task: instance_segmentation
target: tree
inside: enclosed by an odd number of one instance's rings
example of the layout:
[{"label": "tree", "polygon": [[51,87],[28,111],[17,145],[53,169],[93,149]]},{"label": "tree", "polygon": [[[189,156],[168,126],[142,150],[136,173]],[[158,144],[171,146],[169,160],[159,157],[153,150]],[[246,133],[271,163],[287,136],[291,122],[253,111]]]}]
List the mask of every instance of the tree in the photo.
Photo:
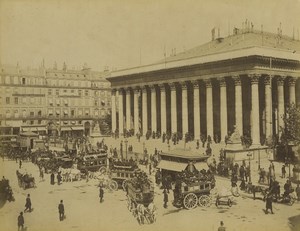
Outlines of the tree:
[{"label": "tree", "polygon": [[292,145],[300,145],[300,108],[295,105],[296,104],[292,104],[287,107],[285,114],[282,117],[282,118],[284,122],[284,126],[280,128],[281,133],[280,142],[280,146],[284,149],[285,155],[285,159],[287,158],[291,160],[291,159],[295,158],[293,157],[289,150],[289,146]]},{"label": "tree", "polygon": [[296,105],[295,104],[291,104],[287,109],[285,114],[283,115],[284,127],[282,128],[283,127],[280,128],[282,133],[281,140],[281,142],[291,143],[291,142],[297,145],[299,145],[300,143],[300,107],[296,107]]}]

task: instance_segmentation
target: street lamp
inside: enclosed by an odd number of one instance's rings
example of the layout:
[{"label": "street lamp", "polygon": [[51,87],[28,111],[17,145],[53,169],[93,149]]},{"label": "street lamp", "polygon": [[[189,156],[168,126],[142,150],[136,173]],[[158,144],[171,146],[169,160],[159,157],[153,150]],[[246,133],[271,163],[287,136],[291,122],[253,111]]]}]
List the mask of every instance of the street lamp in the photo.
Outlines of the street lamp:
[{"label": "street lamp", "polygon": [[127,147],[128,141],[129,140],[125,139],[125,143],[126,151],[126,161],[128,158],[127,156],[128,152]]},{"label": "street lamp", "polygon": [[291,171],[290,167],[291,161],[290,157],[288,157],[288,161],[289,169],[289,180],[291,177]]},{"label": "street lamp", "polygon": [[251,183],[251,166],[250,157],[252,157],[252,153],[250,152],[248,153],[247,153],[249,164],[249,183]]},{"label": "street lamp", "polygon": [[120,151],[122,162],[123,160],[123,140],[121,140],[120,147]]}]

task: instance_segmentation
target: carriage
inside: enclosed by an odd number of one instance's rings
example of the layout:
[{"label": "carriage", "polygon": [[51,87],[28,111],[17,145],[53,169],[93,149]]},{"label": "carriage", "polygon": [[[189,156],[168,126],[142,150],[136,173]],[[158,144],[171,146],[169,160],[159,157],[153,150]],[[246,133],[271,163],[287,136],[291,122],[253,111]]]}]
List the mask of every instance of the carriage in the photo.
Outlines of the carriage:
[{"label": "carriage", "polygon": [[106,172],[106,169],[108,161],[107,153],[106,151],[101,149],[99,152],[93,153],[89,153],[89,154],[84,156],[78,160],[78,169],[82,172],[90,171],[93,172],[99,171],[103,173]]},{"label": "carriage", "polygon": [[0,201],[4,201],[8,200],[10,202],[15,200],[13,196],[12,188],[10,187],[9,182],[8,180],[3,177],[3,178],[0,182]]},{"label": "carriage", "polygon": [[146,173],[140,171],[136,171],[133,178],[127,181],[126,185],[128,209],[132,212],[133,216],[137,218],[139,224],[143,224],[147,223],[150,224],[156,222],[156,208],[153,202],[154,198],[154,185],[152,181],[147,177]]},{"label": "carriage", "polygon": [[26,173],[22,173],[17,170],[16,173],[18,180],[19,187],[22,187],[24,190],[30,188],[35,188],[36,186],[34,177],[30,174]]},{"label": "carriage", "polygon": [[111,179],[118,183],[118,187],[122,187],[125,192],[127,185],[127,183],[136,175],[134,174],[138,167],[134,162],[126,161],[113,161],[110,165],[110,175]]},{"label": "carriage", "polygon": [[207,181],[197,180],[193,182],[189,182],[182,180],[184,181],[176,182],[174,192],[174,199],[173,204],[174,206],[179,208],[183,207],[188,210],[196,208],[197,206],[198,205],[202,207],[209,207],[212,203],[212,197],[210,196],[210,192],[213,187],[213,185],[211,181]]}]

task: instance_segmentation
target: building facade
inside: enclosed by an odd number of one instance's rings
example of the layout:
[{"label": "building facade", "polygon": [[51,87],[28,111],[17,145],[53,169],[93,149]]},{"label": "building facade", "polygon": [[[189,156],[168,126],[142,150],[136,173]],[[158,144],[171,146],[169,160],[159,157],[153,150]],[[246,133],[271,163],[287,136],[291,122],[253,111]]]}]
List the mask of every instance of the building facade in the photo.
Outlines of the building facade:
[{"label": "building facade", "polygon": [[150,132],[191,134],[196,139],[200,139],[200,135],[211,136],[216,142],[225,141],[225,137],[237,129],[241,135],[249,135],[252,139],[252,143],[259,145],[264,143],[266,138],[276,134],[280,135],[280,129],[283,125],[282,117],[287,106],[292,103],[300,105],[300,41],[283,35],[280,31],[276,34],[256,31],[249,27],[241,30],[235,28],[233,35],[224,38],[220,37],[216,38],[212,34],[212,41],[181,53],[174,54],[154,64],[114,72],[108,79],[111,83],[112,89],[112,131],[120,131],[121,136],[124,130],[134,129],[134,134],[140,131],[143,136],[150,130]]},{"label": "building facade", "polygon": [[18,134],[24,132],[34,132],[40,134],[46,134],[59,136],[74,135],[89,135],[94,122],[110,113],[111,103],[111,92],[110,83],[104,78],[109,75],[109,71],[99,72],[91,71],[89,68],[85,67],[80,70],[68,70],[64,63],[63,70],[57,70],[56,65],[51,69],[47,69],[43,65],[38,69],[22,69],[17,66],[12,68],[6,67],[0,67],[0,88],[1,92],[0,101],[0,130],[1,134]]}]

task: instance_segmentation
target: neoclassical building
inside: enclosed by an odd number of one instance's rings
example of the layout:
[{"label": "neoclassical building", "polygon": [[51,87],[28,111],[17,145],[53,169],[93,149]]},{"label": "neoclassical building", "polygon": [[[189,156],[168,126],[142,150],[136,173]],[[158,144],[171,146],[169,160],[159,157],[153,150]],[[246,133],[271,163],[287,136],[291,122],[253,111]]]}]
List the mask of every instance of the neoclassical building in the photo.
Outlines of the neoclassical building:
[{"label": "neoclassical building", "polygon": [[139,130],[143,136],[149,130],[154,131],[186,134],[187,132],[194,135],[195,139],[199,139],[201,134],[216,137],[223,142],[226,135],[232,132],[235,126],[240,134],[251,136],[253,143],[258,145],[263,142],[265,138],[273,134],[278,134],[283,124],[282,116],[287,106],[292,103],[300,104],[300,41],[283,35],[280,31],[276,34],[253,30],[249,27],[242,30],[235,28],[233,34],[225,38],[219,37],[215,39],[212,33],[212,41],[181,53],[174,54],[158,62],[153,64],[113,72],[107,80],[111,82],[112,92],[112,131],[119,130],[122,136],[124,129],[133,129],[136,134]]}]

